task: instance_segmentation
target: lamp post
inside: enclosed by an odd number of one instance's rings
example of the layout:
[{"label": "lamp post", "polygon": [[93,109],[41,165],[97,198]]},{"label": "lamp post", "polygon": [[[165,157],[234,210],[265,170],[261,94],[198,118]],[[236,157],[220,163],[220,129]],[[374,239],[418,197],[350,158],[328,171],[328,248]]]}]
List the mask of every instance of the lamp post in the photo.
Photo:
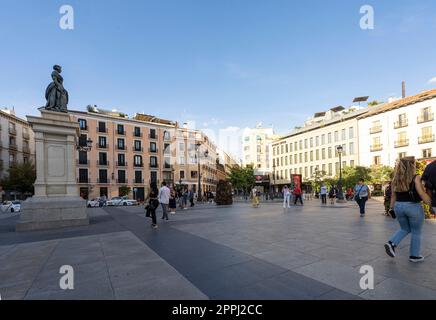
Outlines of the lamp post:
[{"label": "lamp post", "polygon": [[342,159],[343,147],[340,145],[339,144],[336,148],[337,151],[339,156],[339,172],[338,191],[338,197],[337,195],[338,202],[344,202],[344,199],[342,187]]},{"label": "lamp post", "polygon": [[274,162],[273,164],[273,196],[274,198],[275,190],[276,178],[275,174],[276,176],[275,172],[276,166]]},{"label": "lamp post", "polygon": [[[197,153],[196,158],[197,156],[198,172],[198,192],[197,201],[202,201],[202,197],[201,178],[201,165],[200,161],[201,157],[200,156],[200,148],[202,144],[199,142],[197,143],[196,144],[196,149]],[[204,157],[207,157],[208,155],[208,151],[207,149],[204,153]]]}]

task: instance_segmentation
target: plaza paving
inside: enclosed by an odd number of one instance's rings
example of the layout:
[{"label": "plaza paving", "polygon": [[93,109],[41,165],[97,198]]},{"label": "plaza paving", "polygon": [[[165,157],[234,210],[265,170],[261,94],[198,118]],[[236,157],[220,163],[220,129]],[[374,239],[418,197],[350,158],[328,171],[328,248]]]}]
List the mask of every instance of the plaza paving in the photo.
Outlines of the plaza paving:
[{"label": "plaza paving", "polygon": [[[382,215],[382,205],[375,201],[369,201],[367,218],[361,219],[354,203],[322,207],[317,200],[307,201],[304,207],[297,206],[284,210],[280,203],[267,203],[256,209],[245,203],[236,203],[230,207],[218,208],[212,205],[205,205],[171,215],[169,223],[159,220],[159,230],[151,229],[142,207],[129,207],[89,209],[91,220],[90,226],[47,231],[17,233],[13,231],[18,216],[0,215],[0,292],[2,299],[244,299],[436,299],[436,224],[428,220],[424,227],[423,252],[427,260],[419,265],[408,262],[408,237],[398,249],[397,258],[391,259],[384,252],[383,244],[398,227],[397,222]],[[61,290],[59,286],[59,268],[63,265],[71,265],[75,272],[75,290]],[[375,272],[375,290],[362,290],[358,284],[362,275],[358,271],[362,265],[371,265]]]}]

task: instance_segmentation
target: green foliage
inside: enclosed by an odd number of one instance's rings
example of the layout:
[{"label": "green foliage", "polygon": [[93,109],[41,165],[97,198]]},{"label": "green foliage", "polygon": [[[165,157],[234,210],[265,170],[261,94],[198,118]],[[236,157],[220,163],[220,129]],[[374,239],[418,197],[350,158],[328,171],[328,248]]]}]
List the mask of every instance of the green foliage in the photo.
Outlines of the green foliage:
[{"label": "green foliage", "polygon": [[215,201],[217,205],[229,205],[233,204],[232,190],[232,186],[230,182],[224,180],[220,180],[217,185]]},{"label": "green foliage", "polygon": [[368,103],[368,106],[376,106],[380,104],[381,103],[376,100],[373,101]]},{"label": "green foliage", "polygon": [[379,165],[377,166],[373,166],[371,167],[370,176],[370,182],[373,184],[383,184],[391,180],[391,176],[393,173],[394,169],[389,166],[385,166]]},{"label": "green foliage", "polygon": [[229,180],[232,184],[233,188],[246,191],[250,190],[255,183],[255,179],[253,167],[249,166],[245,167],[235,167],[231,168],[231,170],[228,176]]},{"label": "green foliage", "polygon": [[311,185],[313,190],[319,190],[323,182],[325,183],[326,181],[326,177],[327,173],[325,171],[315,170],[314,174],[311,177],[308,181]]},{"label": "green foliage", "polygon": [[119,188],[119,192],[120,196],[126,196],[130,193],[131,189],[130,187],[126,186],[122,186]]},{"label": "green foliage", "polygon": [[[371,174],[371,169],[366,167],[360,166],[353,167],[349,166],[348,166],[343,169],[342,174],[342,184],[344,188],[348,188],[353,187],[357,184],[360,179],[364,179],[367,184],[371,183],[371,179],[370,172]],[[337,179],[340,177],[336,177]]]},{"label": "green foliage", "polygon": [[12,167],[8,169],[8,175],[2,179],[1,184],[4,190],[17,191],[24,193],[34,193],[34,183],[36,179],[36,170],[34,164],[30,162],[25,163],[21,163],[13,165]]}]

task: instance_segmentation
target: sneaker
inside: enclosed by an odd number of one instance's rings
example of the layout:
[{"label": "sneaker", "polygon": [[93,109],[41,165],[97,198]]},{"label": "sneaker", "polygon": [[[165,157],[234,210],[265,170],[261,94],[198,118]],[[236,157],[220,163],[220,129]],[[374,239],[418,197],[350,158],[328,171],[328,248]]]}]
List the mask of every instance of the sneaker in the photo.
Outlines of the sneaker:
[{"label": "sneaker", "polygon": [[153,230],[154,229],[157,229],[159,227],[156,225],[152,225]]},{"label": "sneaker", "polygon": [[361,219],[362,218],[365,217],[365,214],[360,214]]},{"label": "sneaker", "polygon": [[412,262],[416,263],[424,261],[424,257],[422,256],[417,257],[413,256],[410,256],[409,259],[410,262]]},{"label": "sneaker", "polygon": [[394,258],[395,256],[395,247],[392,243],[392,242],[388,241],[390,242],[388,242],[384,245],[386,252],[390,257]]}]

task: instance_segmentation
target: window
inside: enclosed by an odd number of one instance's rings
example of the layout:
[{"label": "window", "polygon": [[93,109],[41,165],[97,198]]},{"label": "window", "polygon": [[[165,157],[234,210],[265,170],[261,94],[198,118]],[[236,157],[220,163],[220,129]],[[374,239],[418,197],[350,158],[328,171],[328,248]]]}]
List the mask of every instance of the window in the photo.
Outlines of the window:
[{"label": "window", "polygon": [[322,158],[322,160],[325,160],[326,158],[325,148],[323,148],[321,152]]},{"label": "window", "polygon": [[107,172],[107,170],[105,169],[100,169],[99,172],[99,183],[108,183]]},{"label": "window", "polygon": [[328,143],[330,144],[332,141],[332,137],[331,133],[328,133]]},{"label": "window", "polygon": [[294,151],[297,151],[298,149],[298,143],[296,142],[294,142]]},{"label": "window", "polygon": [[139,127],[134,127],[134,136],[137,137],[141,137],[141,128]]},{"label": "window", "polygon": [[164,131],[164,140],[170,140],[170,132],[168,131]]},{"label": "window", "polygon": [[86,183],[90,182],[88,180],[88,169],[84,169],[83,168],[79,169],[79,183]]},{"label": "window", "polygon": [[88,152],[84,151],[79,151],[79,164],[83,165],[87,165],[88,163],[87,156]]},{"label": "window", "polygon": [[134,151],[140,152],[144,150],[142,148],[142,144],[141,140],[135,140],[134,143]]},{"label": "window", "polygon": [[355,164],[354,160],[350,160],[350,167],[354,167],[355,165]]},{"label": "window", "polygon": [[303,142],[301,139],[299,142],[299,148],[300,150],[303,149]]},{"label": "window", "polygon": [[325,143],[325,134],[322,134],[321,139],[321,145],[324,145]]},{"label": "window", "polygon": [[182,156],[180,157],[179,158],[179,164],[181,165],[185,165],[185,158],[186,157]]},{"label": "window", "polygon": [[338,142],[339,140],[339,136],[338,131],[335,131],[334,134],[334,142]]},{"label": "window", "polygon": [[430,125],[429,127],[425,127],[421,129],[421,137],[418,138],[418,141],[421,145],[421,143],[425,143],[434,142],[434,136],[432,132],[432,128]]},{"label": "window", "polygon": [[152,156],[151,158],[150,156],[150,167],[155,168],[157,167],[157,157]]},{"label": "window", "polygon": [[261,153],[262,151],[261,152],[261,147],[259,144],[257,147],[257,153]]},{"label": "window", "polygon": [[84,147],[88,146],[87,145],[87,135],[85,134],[81,134],[79,137],[79,146]]},{"label": "window", "polygon": [[121,138],[117,139],[117,148],[120,150],[124,150],[125,148],[125,140]]},{"label": "window", "polygon": [[354,127],[350,127],[349,130],[349,139],[353,139],[354,137]]},{"label": "window", "polygon": [[198,176],[197,171],[191,171],[191,179],[196,179]]},{"label": "window", "polygon": [[304,146],[307,150],[308,146],[308,139],[305,139],[304,142]]},{"label": "window", "polygon": [[102,136],[99,136],[98,140],[99,142],[99,148],[107,148],[107,138]]},{"label": "window", "polygon": [[341,137],[342,141],[346,140],[346,129],[342,129],[341,132]]},{"label": "window", "polygon": [[121,135],[124,135],[125,133],[124,129],[124,125],[120,124],[117,124],[117,133]]},{"label": "window", "polygon": [[303,159],[302,155],[303,156],[301,152],[299,155],[299,163],[302,163],[303,161],[302,157]]},{"label": "window", "polygon": [[156,139],[156,129],[150,129],[149,137],[153,139]]},{"label": "window", "polygon": [[331,176],[333,175],[332,168],[332,163],[329,163],[328,166],[328,175]]},{"label": "window", "polygon": [[142,167],[143,165],[142,156],[138,155],[135,155],[134,158],[134,166],[137,167]]},{"label": "window", "polygon": [[316,149],[316,160],[319,160],[319,149]]},{"label": "window", "polygon": [[165,157],[164,160],[164,168],[171,168],[171,158],[169,157]]},{"label": "window", "polygon": [[180,174],[180,179],[185,179],[185,171],[181,170],[179,176]]},{"label": "window", "polygon": [[118,170],[118,179],[117,183],[126,183],[126,174],[125,170]]},{"label": "window", "polygon": [[155,142],[150,142],[150,147],[149,151],[154,153],[157,152],[157,146]]},{"label": "window", "polygon": [[305,152],[304,155],[304,161],[307,162],[308,160],[308,152]]},{"label": "window", "polygon": [[290,142],[289,147],[290,152],[293,152],[293,144],[291,143]]},{"label": "window", "polygon": [[374,156],[373,159],[373,165],[380,165],[381,163],[381,157],[379,156]]},{"label": "window", "polygon": [[313,156],[313,151],[314,150],[310,151],[310,161],[313,161],[314,157]]},{"label": "window", "polygon": [[354,142],[350,142],[349,145],[349,153],[350,155],[354,155]]},{"label": "window", "polygon": [[107,131],[106,127],[106,123],[104,122],[99,121],[98,124],[98,132],[102,133],[106,133]]},{"label": "window", "polygon": [[296,153],[294,156],[294,163],[297,164],[298,162],[298,156]]},{"label": "window", "polygon": [[106,152],[99,152],[99,159],[98,164],[101,165],[108,165],[107,154]]},{"label": "window", "polygon": [[315,141],[316,141],[315,144],[316,142],[316,147],[320,146],[319,145],[319,136],[316,136]]},{"label": "window", "polygon": [[426,122],[431,121],[435,118],[434,117],[433,113],[431,113],[431,107],[426,107],[421,109],[421,112],[418,118],[418,123],[422,123]]},{"label": "window", "polygon": [[398,158],[401,159],[405,157],[406,157],[406,152],[401,152],[398,154]]},{"label": "window", "polygon": [[422,152],[422,157],[425,158],[431,158],[432,156],[432,149],[430,148],[426,149],[423,149]]},{"label": "window", "polygon": [[331,159],[332,157],[332,147],[329,147],[328,150],[328,158]]},{"label": "window", "polygon": [[[135,171],[135,183],[143,183],[142,172],[143,171]],[[157,175],[154,175],[154,178],[153,176],[153,172],[151,172],[151,181],[152,183],[156,183],[157,181]],[[156,173],[155,171],[154,173]]]},{"label": "window", "polygon": [[80,130],[87,130],[87,121],[84,119],[78,119],[79,126]]},{"label": "window", "polygon": [[117,156],[118,164],[117,162],[118,166],[125,166],[125,154],[118,154]]},{"label": "window", "polygon": [[310,140],[310,146],[312,149],[313,145],[313,137],[311,137]]}]

